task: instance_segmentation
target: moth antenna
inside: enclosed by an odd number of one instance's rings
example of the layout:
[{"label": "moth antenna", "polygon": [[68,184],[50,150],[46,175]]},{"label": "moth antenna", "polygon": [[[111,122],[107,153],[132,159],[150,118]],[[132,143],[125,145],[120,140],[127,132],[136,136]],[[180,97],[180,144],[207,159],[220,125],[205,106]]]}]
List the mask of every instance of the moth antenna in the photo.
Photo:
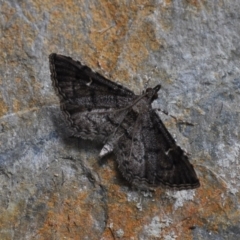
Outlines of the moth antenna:
[{"label": "moth antenna", "polygon": [[158,109],[154,109],[161,112],[168,116],[169,116],[175,120],[177,122],[175,123],[188,125],[190,126],[194,126],[198,124],[195,123],[193,123],[180,119],[182,118],[177,118],[177,117],[168,113],[168,111],[160,109],[161,108],[156,108]]}]

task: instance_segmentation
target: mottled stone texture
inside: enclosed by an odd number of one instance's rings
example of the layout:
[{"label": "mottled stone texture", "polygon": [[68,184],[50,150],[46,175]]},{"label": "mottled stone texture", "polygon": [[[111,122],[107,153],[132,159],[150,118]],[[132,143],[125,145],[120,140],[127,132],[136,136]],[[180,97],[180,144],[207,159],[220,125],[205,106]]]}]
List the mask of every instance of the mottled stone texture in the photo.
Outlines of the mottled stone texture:
[{"label": "mottled stone texture", "polygon": [[[136,239],[240,239],[240,180],[239,175],[240,141],[240,0],[221,0],[217,1],[195,0],[163,1],[131,0],[127,1],[117,0],[69,0],[65,1],[53,0],[12,0],[6,1],[0,0],[0,50],[0,236],[0,240],[17,239]],[[91,142],[71,138],[59,109],[59,103],[51,85],[48,63],[48,55],[52,52],[57,52],[80,60],[106,76],[139,93],[143,90],[145,85],[154,86],[160,83],[163,87],[154,106],[167,110],[175,116],[196,123],[195,127],[176,124],[173,120],[164,116],[164,120],[171,133],[175,134],[179,144],[191,154],[191,160],[201,181],[201,187],[196,190],[176,192],[159,188],[154,192],[144,194],[131,188],[119,173],[113,155],[101,161],[97,156],[101,147]]]}]

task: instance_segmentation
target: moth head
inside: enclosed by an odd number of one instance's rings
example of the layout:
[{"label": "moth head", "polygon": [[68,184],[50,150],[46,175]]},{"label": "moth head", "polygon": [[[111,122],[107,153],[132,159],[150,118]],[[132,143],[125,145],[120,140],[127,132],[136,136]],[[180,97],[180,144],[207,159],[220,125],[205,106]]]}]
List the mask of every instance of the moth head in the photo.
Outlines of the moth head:
[{"label": "moth head", "polygon": [[161,87],[161,85],[158,85],[153,88],[147,88],[146,90],[146,94],[147,98],[151,100],[151,102],[158,98],[158,94],[157,94]]}]

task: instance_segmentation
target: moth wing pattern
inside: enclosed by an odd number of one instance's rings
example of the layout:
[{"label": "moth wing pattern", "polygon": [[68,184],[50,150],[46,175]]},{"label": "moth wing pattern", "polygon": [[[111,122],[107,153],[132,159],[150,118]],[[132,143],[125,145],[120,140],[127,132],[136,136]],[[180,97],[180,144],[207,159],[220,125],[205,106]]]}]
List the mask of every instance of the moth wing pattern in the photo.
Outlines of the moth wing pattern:
[{"label": "moth wing pattern", "polygon": [[62,110],[72,130],[74,136],[92,140],[100,141],[104,145],[100,155],[101,157],[109,152],[113,151],[117,159],[118,166],[122,174],[131,184],[141,188],[163,185],[170,188],[178,190],[198,188],[200,184],[194,169],[184,152],[176,143],[175,141],[151,106],[152,101],[156,99],[160,84],[152,89],[148,89],[142,95],[138,96],[128,89],[107,79],[101,75],[92,71],[89,67],[82,65],[79,61],[75,61],[68,57],[53,53],[49,57],[51,76],[54,88],[59,96]]},{"label": "moth wing pattern", "polygon": [[68,57],[52,53],[49,57],[51,77],[54,88],[60,98],[61,108],[70,126],[73,136],[80,137],[84,139],[97,140],[102,142],[113,132],[115,127],[109,120],[112,118],[121,120],[122,116],[124,116],[124,111],[113,112],[117,109],[123,108],[136,97],[133,92],[124,87],[105,78],[101,75],[92,71],[89,67],[82,65],[79,61],[75,61]]},{"label": "moth wing pattern", "polygon": [[143,188],[162,185],[168,188],[179,190],[198,188],[200,185],[199,181],[193,167],[189,162],[188,158],[180,147],[176,145],[175,141],[170,134],[158,116],[153,110],[149,109],[149,111],[136,117],[126,134],[120,138],[114,150],[120,170],[125,178],[133,185]]}]

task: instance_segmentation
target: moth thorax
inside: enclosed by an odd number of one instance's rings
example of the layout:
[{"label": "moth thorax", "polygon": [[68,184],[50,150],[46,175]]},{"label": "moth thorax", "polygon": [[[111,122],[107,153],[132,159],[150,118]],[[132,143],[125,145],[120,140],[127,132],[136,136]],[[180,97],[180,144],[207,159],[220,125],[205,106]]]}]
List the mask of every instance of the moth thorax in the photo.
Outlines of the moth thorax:
[{"label": "moth thorax", "polygon": [[133,106],[133,108],[134,112],[141,113],[141,114],[148,111],[149,110],[148,101],[144,98],[142,99]]}]

